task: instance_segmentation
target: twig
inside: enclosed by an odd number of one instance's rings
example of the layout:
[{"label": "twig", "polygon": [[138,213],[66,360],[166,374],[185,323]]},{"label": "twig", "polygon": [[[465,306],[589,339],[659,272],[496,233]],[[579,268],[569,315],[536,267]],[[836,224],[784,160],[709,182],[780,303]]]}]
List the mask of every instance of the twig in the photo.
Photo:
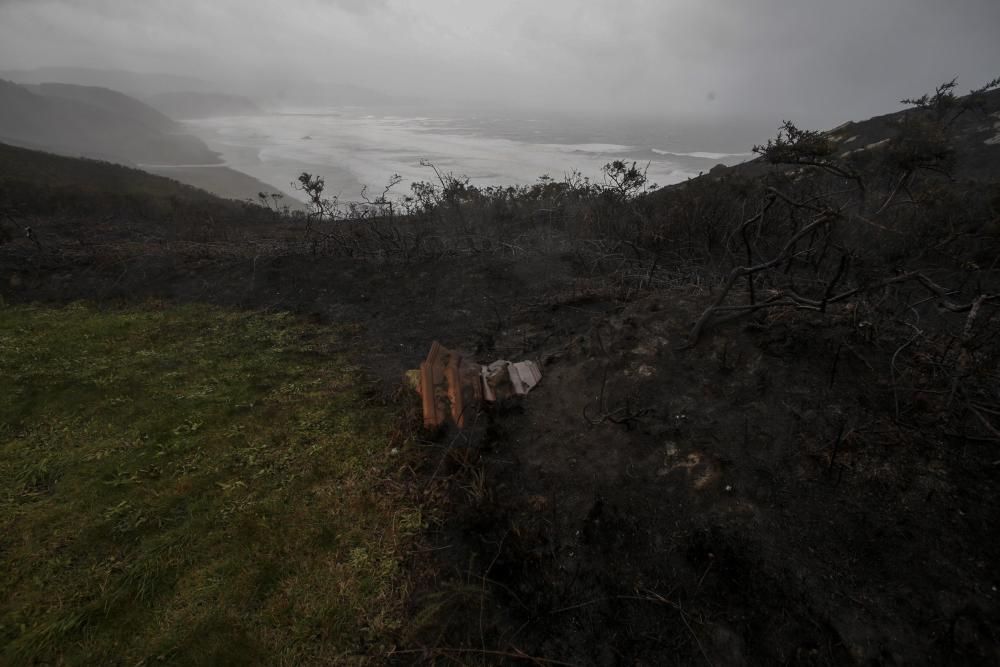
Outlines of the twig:
[{"label": "twig", "polygon": [[[830,221],[836,214],[824,211],[818,215],[812,223],[806,225],[790,238],[778,254],[771,260],[747,267],[736,267],[730,273],[718,296],[712,306],[705,310],[690,332],[688,342],[680,349],[689,349],[697,344],[704,327],[715,312],[720,309],[727,296],[735,283],[739,278],[772,268],[781,264],[791,257],[796,243],[816,229]],[[747,308],[755,308],[754,305]]]},{"label": "twig", "polygon": [[874,214],[874,216],[880,215],[890,204],[897,195],[901,189],[905,187],[908,181],[913,174],[913,170],[906,170],[899,180],[897,184],[883,204]]},{"label": "twig", "polygon": [[687,619],[687,615],[680,603],[676,603],[655,592],[646,590],[647,596],[616,596],[620,599],[634,600],[664,604],[673,608],[680,614],[681,619],[697,646],[702,656],[708,665],[712,667],[713,663],[708,657],[697,635],[691,627]]},{"label": "twig", "polygon": [[994,297],[980,294],[970,305],[969,312],[960,339],[960,349],[957,355],[953,371],[953,379],[948,402],[949,407],[951,406],[958,389],[959,382],[961,377],[960,372],[964,370],[969,361],[969,343],[971,342],[975,321],[980,311],[982,305],[986,300]]},{"label": "twig", "polygon": [[1000,430],[996,429],[980,411],[976,406],[968,405],[970,410],[979,420],[988,431],[1000,442]]},{"label": "twig", "polygon": [[838,346],[835,352],[833,362],[832,362],[828,387],[831,388],[833,387],[835,381],[836,373],[841,351],[844,345],[842,340],[838,345]]},{"label": "twig", "polygon": [[549,615],[554,615],[571,611],[614,599],[612,598],[602,597],[566,607],[549,612]]},{"label": "twig", "polygon": [[827,471],[827,477],[831,476],[835,463],[837,454],[844,435],[844,431],[846,427],[846,420],[841,423],[838,434],[833,446],[830,458],[830,462]]},{"label": "twig", "polygon": [[924,333],[913,324],[907,324],[915,331],[914,335],[896,350],[891,359],[890,366],[890,372],[893,389],[894,404],[896,422],[900,417],[898,390],[896,383],[896,361],[902,350],[909,346],[919,337]]},{"label": "twig", "polygon": [[700,591],[704,581],[712,567],[715,561],[714,559],[709,561],[709,563],[699,580],[694,595],[697,595]]},{"label": "twig", "polygon": [[479,625],[482,651],[486,651],[486,642],[484,628],[484,609],[485,603],[487,578],[490,572],[502,553],[503,545],[506,539],[509,534],[509,530],[505,532],[498,545],[497,551],[493,559],[484,572],[482,578],[482,584],[479,615]]}]

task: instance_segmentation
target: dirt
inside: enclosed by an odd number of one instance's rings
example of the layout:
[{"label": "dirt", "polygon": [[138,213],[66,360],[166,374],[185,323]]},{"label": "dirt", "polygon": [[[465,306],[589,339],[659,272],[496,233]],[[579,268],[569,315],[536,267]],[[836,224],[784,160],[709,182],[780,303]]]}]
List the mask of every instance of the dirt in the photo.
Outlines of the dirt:
[{"label": "dirt", "polygon": [[[895,419],[895,396],[884,380],[894,350],[867,343],[844,310],[817,317],[744,321],[711,332],[692,350],[679,349],[709,296],[694,289],[646,293],[626,303],[591,278],[579,275],[569,256],[479,254],[404,265],[296,255],[151,248],[101,255],[48,247],[42,253],[21,239],[0,247],[0,293],[6,301],[147,300],[207,301],[240,307],[285,310],[330,323],[355,323],[370,354],[363,362],[390,388],[424,356],[433,338],[482,360],[531,358],[540,362],[544,379],[526,400],[487,411],[467,434],[426,435],[418,443],[419,486],[446,505],[428,536],[429,550],[419,565],[434,572],[413,596],[414,627],[402,638],[399,662],[507,663],[533,658],[578,665],[1000,663],[998,459],[995,443],[965,437],[927,415],[911,414],[906,425]],[[38,238],[54,236],[42,223]]]},{"label": "dirt", "polygon": [[[763,332],[726,330],[687,352],[676,349],[703,301],[685,294],[660,294],[595,317],[562,347],[543,350],[545,381],[518,413],[502,417],[502,436],[491,439],[483,459],[492,494],[482,508],[496,524],[484,534],[480,513],[468,511],[463,529],[447,537],[464,541],[485,567],[479,575],[498,581],[496,594],[513,611],[518,638],[506,639],[525,652],[578,664],[763,663],[993,663],[997,658],[996,577],[989,564],[997,562],[995,451],[990,444],[938,440],[935,433],[902,433],[883,418],[892,397],[872,381],[867,366],[883,362],[875,357],[841,362],[830,383],[834,350],[844,328],[797,322]],[[556,308],[547,325],[561,319]]]}]

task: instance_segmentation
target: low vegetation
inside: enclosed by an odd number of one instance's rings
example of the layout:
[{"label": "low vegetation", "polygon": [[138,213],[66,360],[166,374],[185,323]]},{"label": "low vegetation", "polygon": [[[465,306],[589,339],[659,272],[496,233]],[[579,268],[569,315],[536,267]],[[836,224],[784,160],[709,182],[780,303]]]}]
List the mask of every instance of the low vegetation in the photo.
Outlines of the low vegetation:
[{"label": "low vegetation", "polygon": [[[311,208],[290,213],[268,192],[252,204],[179,202],[172,194],[108,200],[105,166],[52,160],[53,176],[37,170],[24,190],[0,171],[0,293],[11,302],[138,304],[124,311],[18,305],[0,311],[0,371],[15,389],[0,398],[0,472],[6,493],[0,512],[0,560],[11,574],[0,589],[0,646],[7,661],[347,663],[361,661],[570,664],[997,663],[996,537],[1000,359],[1000,81],[958,97],[950,81],[897,113],[818,132],[785,121],[752,161],[657,190],[639,165],[612,161],[595,182],[576,175],[517,187],[482,187],[426,164],[431,178],[397,198],[398,177],[354,203],[330,197],[321,176],[304,173],[298,182]],[[545,379],[523,404],[492,406],[466,431],[413,435],[397,455],[399,408],[374,399],[354,363],[392,382],[421,361],[433,339],[485,361],[536,359]],[[102,185],[46,190],[72,172],[86,179],[90,166]],[[396,456],[406,460],[407,482],[390,482]]]},{"label": "low vegetation", "polygon": [[3,663],[136,664],[328,664],[380,653],[399,626],[407,587],[400,563],[411,537],[422,528],[421,512],[388,489],[392,416],[347,354],[352,330],[300,324],[289,316],[242,313],[200,306],[149,306],[104,312],[81,304],[62,308],[8,307],[0,310],[0,374],[6,381],[0,400],[0,640]]}]

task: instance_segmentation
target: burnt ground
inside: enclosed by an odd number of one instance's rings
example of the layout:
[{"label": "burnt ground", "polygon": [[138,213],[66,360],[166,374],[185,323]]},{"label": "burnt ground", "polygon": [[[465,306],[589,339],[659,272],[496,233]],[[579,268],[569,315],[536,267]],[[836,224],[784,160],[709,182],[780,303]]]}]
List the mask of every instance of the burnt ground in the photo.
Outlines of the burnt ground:
[{"label": "burnt ground", "polygon": [[[536,654],[583,664],[758,663],[988,663],[996,660],[996,576],[990,564],[997,562],[996,450],[991,443],[964,441],[941,424],[903,429],[891,420],[893,397],[868,368],[889,362],[877,351],[858,346],[834,368],[835,352],[848,327],[841,323],[776,322],[763,331],[729,329],[682,353],[674,350],[697,312],[698,300],[683,294],[656,294],[577,323],[572,334],[543,354],[545,383],[516,414],[499,417],[484,460],[489,492],[446,539],[476,543],[483,576],[497,581],[493,599],[518,634],[505,640]],[[559,307],[529,325],[534,332],[557,326],[562,318]]]},{"label": "burnt ground", "polygon": [[887,376],[900,345],[870,338],[854,313],[845,309],[819,316],[746,320],[711,331],[694,349],[679,350],[709,295],[694,288],[646,292],[627,301],[576,267],[570,255],[470,254],[402,264],[269,252],[266,243],[125,242],[109,222],[108,237],[84,247],[69,227],[37,223],[38,248],[22,238],[0,247],[0,293],[7,302],[203,301],[247,308],[290,311],[325,322],[358,324],[367,367],[392,391],[402,372],[417,365],[434,338],[483,360],[532,358],[540,362],[544,381],[525,401],[485,412],[468,433],[420,434],[407,459],[413,486],[435,507],[424,553],[416,558],[412,624],[400,639],[399,665],[421,660],[444,664],[560,663],[575,664],[997,664],[1000,660],[998,454],[997,445],[936,416],[931,398],[906,402],[903,411]]}]

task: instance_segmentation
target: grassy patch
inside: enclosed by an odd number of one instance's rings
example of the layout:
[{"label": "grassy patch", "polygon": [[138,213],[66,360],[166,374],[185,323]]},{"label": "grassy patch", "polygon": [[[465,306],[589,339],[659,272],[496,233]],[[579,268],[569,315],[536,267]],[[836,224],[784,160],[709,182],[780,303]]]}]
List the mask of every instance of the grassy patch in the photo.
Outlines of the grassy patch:
[{"label": "grassy patch", "polygon": [[0,533],[0,662],[151,663],[162,661],[201,664],[344,662],[376,654],[399,625],[405,588],[399,567],[403,547],[422,524],[420,512],[384,491],[392,414],[370,398],[343,350],[351,332],[303,325],[289,316],[242,313],[197,306],[102,312],[81,305],[61,309],[22,307],[0,309]]}]

